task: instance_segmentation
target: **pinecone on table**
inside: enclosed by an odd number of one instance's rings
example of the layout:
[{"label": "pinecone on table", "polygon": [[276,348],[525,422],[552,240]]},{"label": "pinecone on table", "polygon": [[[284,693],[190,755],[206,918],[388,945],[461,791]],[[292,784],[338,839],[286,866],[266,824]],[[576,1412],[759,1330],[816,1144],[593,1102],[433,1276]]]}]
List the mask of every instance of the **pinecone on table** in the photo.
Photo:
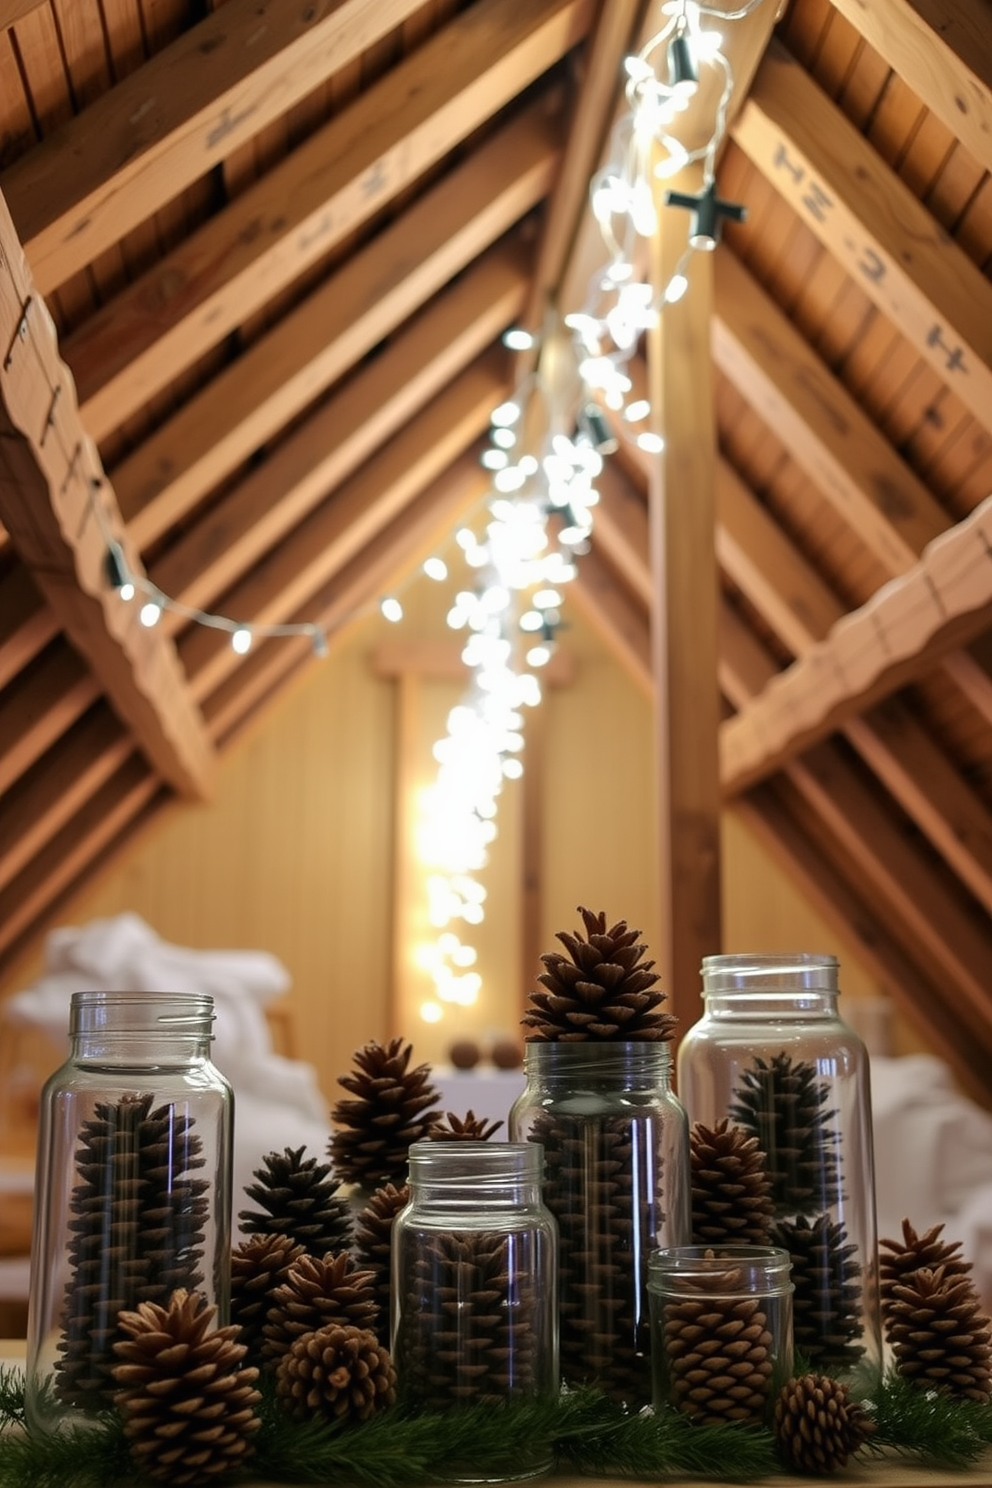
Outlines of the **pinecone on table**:
[{"label": "pinecone on table", "polygon": [[391,1279],[391,1257],[392,1227],[397,1216],[409,1201],[409,1188],[406,1184],[399,1188],[390,1183],[376,1190],[356,1218],[354,1255],[359,1268],[372,1272],[374,1293],[379,1309],[376,1331],[381,1342],[388,1347],[389,1341],[392,1284]]},{"label": "pinecone on table", "polygon": [[335,1256],[314,1257],[303,1255],[292,1264],[285,1280],[273,1290],[263,1331],[262,1356],[267,1363],[278,1360],[300,1336],[330,1324],[374,1331],[378,1318],[378,1306],[375,1298],[373,1273],[358,1268],[347,1251]]},{"label": "pinecone on table", "polygon": [[662,1305],[662,1345],[671,1405],[700,1425],[761,1421],[764,1417],[774,1366],[772,1354],[773,1337],[759,1299],[743,1293],[741,1271],[732,1269],[709,1276],[706,1295],[694,1294],[666,1297]]},{"label": "pinecone on table", "polygon": [[811,1223],[804,1218],[773,1224],[769,1243],[789,1251],[793,1285],[793,1328],[795,1348],[819,1368],[847,1370],[863,1356],[864,1346],[857,1341],[863,1336],[861,1269],[855,1258],[857,1246],[847,1243],[846,1229],[824,1214]]},{"label": "pinecone on table", "polygon": [[502,1120],[490,1122],[475,1116],[474,1112],[470,1109],[463,1119],[450,1112],[431,1126],[427,1133],[427,1139],[433,1141],[488,1141],[504,1124]]},{"label": "pinecone on table", "polygon": [[801,1473],[816,1476],[827,1475],[845,1466],[849,1457],[859,1449],[875,1431],[875,1424],[851,1395],[847,1385],[829,1377],[811,1373],[787,1382],[776,1399],[774,1414],[774,1432],[786,1467]]},{"label": "pinecone on table", "polygon": [[411,1251],[405,1272],[399,1279],[402,1322],[396,1337],[396,1366],[405,1400],[422,1408],[446,1410],[454,1403],[495,1403],[534,1392],[536,1299],[532,1286],[511,1285],[507,1234],[454,1231],[432,1235],[422,1250]]},{"label": "pinecone on table", "polygon": [[690,1131],[690,1150],[693,1240],[696,1244],[713,1245],[732,1243],[766,1246],[774,1208],[765,1155],[756,1138],[723,1118],[712,1128],[696,1122]]},{"label": "pinecone on table", "polygon": [[243,1231],[249,1234],[285,1235],[312,1255],[322,1255],[347,1248],[351,1239],[351,1212],[347,1201],[338,1195],[340,1180],[331,1176],[330,1165],[320,1163],[313,1157],[304,1160],[305,1145],[295,1149],[286,1148],[282,1153],[272,1152],[265,1156],[261,1167],[253,1171],[257,1182],[246,1187],[245,1194],[260,1206],[260,1210],[246,1210],[239,1213]]},{"label": "pinecone on table", "polygon": [[904,1218],[902,1224],[902,1241],[881,1238],[879,1245],[880,1287],[882,1318],[887,1341],[891,1342],[889,1335],[889,1309],[893,1294],[894,1287],[910,1280],[913,1273],[923,1268],[932,1270],[942,1266],[945,1279],[958,1275],[965,1275],[972,1270],[972,1263],[958,1254],[962,1242],[950,1242],[939,1239],[945,1226],[941,1223],[932,1227],[922,1235],[918,1235],[908,1219]]},{"label": "pinecone on table", "polygon": [[934,1389],[953,1396],[986,1404],[992,1399],[992,1330],[970,1277],[923,1266],[892,1285],[887,1304],[887,1331],[898,1373],[920,1389]]},{"label": "pinecone on table", "polygon": [[388,1353],[370,1330],[333,1323],[297,1338],[280,1360],[276,1372],[276,1394],[290,1414],[298,1420],[323,1416],[331,1420],[365,1421],[377,1411],[394,1403],[396,1376]]},{"label": "pinecone on table", "polygon": [[247,1237],[231,1254],[231,1322],[240,1328],[240,1340],[246,1347],[249,1359],[255,1363],[262,1347],[262,1333],[274,1289],[284,1282],[293,1263],[305,1254],[303,1247],[293,1243],[289,1236],[260,1234]]},{"label": "pinecone on table", "polygon": [[652,961],[642,961],[647,948],[638,942],[641,931],[629,929],[623,919],[608,928],[605,913],[596,914],[579,905],[587,936],[559,932],[556,938],[566,947],[567,956],[554,951],[540,957],[546,970],[537,977],[543,989],[530,992],[530,1007],[521,1023],[532,1031],[526,1034],[527,1041],[618,1041],[671,1040],[676,1020],[672,1014],[657,1011],[666,994],[654,988],[659,979]]},{"label": "pinecone on table", "polygon": [[260,1423],[256,1410],[262,1396],[255,1387],[258,1370],[241,1366],[246,1352],[235,1325],[210,1330],[215,1311],[200,1294],[179,1288],[166,1306],[148,1302],[120,1315],[120,1333],[125,1336],[113,1346],[119,1361],[113,1367],[114,1403],[122,1415],[132,1458],[143,1475],[179,1487],[213,1482],[217,1476],[240,1467],[252,1454],[252,1438]]},{"label": "pinecone on table", "polygon": [[825,1108],[830,1093],[827,1083],[819,1080],[815,1063],[795,1060],[782,1051],[769,1061],[757,1055],[751,1067],[744,1071],[729,1110],[730,1117],[749,1135],[755,1136],[767,1160],[776,1215],[820,1215],[838,1203],[840,1196],[839,1133],[834,1123],[836,1112]]},{"label": "pinecone on table", "polygon": [[337,1082],[355,1098],[338,1100],[330,1115],[337,1128],[331,1136],[329,1150],[334,1169],[341,1179],[371,1190],[387,1182],[400,1186],[406,1181],[409,1145],[425,1138],[438,1118],[433,1109],[442,1098],[431,1082],[427,1064],[409,1068],[412,1046],[398,1037],[385,1046],[373,1040],[354,1055],[355,1069]]},{"label": "pinecone on table", "polygon": [[178,1285],[201,1285],[202,1244],[209,1213],[206,1181],[189,1176],[204,1165],[192,1119],[169,1103],[152,1110],[153,1094],[123,1096],[118,1102],[97,1102],[92,1117],[81,1124],[75,1156],[76,1180],[69,1203],[69,1277],[65,1293],[55,1385],[60,1401],[81,1410],[106,1410],[114,1390],[111,1374],[119,1313],[145,1301],[165,1302]]}]

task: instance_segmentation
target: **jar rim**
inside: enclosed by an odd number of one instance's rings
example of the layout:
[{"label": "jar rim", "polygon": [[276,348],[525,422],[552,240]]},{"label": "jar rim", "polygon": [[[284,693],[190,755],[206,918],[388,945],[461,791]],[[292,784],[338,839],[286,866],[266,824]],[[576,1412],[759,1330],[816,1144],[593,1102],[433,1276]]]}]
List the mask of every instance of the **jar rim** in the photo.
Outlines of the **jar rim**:
[{"label": "jar rim", "polygon": [[782,1247],[729,1243],[661,1247],[652,1251],[648,1259],[648,1284],[650,1291],[662,1290],[670,1278],[676,1286],[690,1278],[723,1280],[736,1269],[740,1271],[741,1289],[744,1284],[779,1291],[792,1290],[790,1253]]},{"label": "jar rim", "polygon": [[69,1036],[100,1033],[172,1036],[187,1034],[210,1037],[214,1016],[213,996],[205,993],[150,991],[115,989],[86,989],[70,994]]},{"label": "jar rim", "polygon": [[830,953],[794,952],[769,954],[744,953],[738,954],[723,953],[705,956],[701,964],[704,992],[742,991],[762,994],[802,990],[838,992],[839,959]]},{"label": "jar rim", "polygon": [[516,1182],[540,1182],[543,1176],[544,1152],[541,1143],[529,1142],[466,1140],[449,1141],[424,1139],[411,1144],[408,1154],[410,1183],[449,1184],[463,1186],[468,1183],[486,1183],[499,1180],[512,1180]]}]

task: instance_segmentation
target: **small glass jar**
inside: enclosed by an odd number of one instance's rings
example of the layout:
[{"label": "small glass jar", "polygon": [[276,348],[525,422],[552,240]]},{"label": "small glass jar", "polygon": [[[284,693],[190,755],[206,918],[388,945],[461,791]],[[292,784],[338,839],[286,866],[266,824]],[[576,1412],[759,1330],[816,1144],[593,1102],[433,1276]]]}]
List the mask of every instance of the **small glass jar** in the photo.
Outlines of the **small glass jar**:
[{"label": "small glass jar", "polygon": [[702,962],[704,1015],[685,1035],[678,1054],[678,1088],[692,1120],[710,1127],[724,1117],[757,1138],[766,1158],[774,1207],[769,1242],[788,1251],[792,1260],[794,1345],[813,1368],[844,1376],[857,1367],[877,1370],[881,1364],[876,1217],[868,1056],[861,1040],[838,1016],[838,962],[832,955],[713,955]]},{"label": "small glass jar", "polygon": [[230,1086],[209,1059],[213,1005],[210,996],[118,991],[86,991],[73,994],[70,1009],[70,1057],[47,1081],[41,1099],[28,1325],[26,1403],[29,1427],[46,1432],[91,1421],[113,1401],[118,1314],[145,1301],[166,1304],[175,1289],[197,1290],[217,1307],[216,1326],[228,1322],[229,1300],[233,1094]]},{"label": "small glass jar", "polygon": [[[427,1140],[411,1144],[409,1156],[409,1202],[396,1218],[392,1232],[392,1349],[400,1397],[406,1404],[433,1410],[449,1410],[460,1405],[553,1398],[558,1390],[557,1324],[555,1305],[557,1235],[554,1220],[541,1200],[542,1151],[530,1143]],[[518,1453],[512,1461],[465,1462],[448,1476],[458,1482],[496,1482],[535,1476],[552,1466],[547,1456],[522,1461]]]},{"label": "small glass jar", "polygon": [[650,1333],[647,1285],[648,1254],[659,1246],[686,1244],[691,1238],[688,1127],[685,1111],[670,1088],[671,1054],[667,1042],[550,1042],[525,1044],[526,1086],[509,1115],[510,1138],[542,1143],[545,1154],[545,1199],[559,1226],[559,1319],[562,1378],[569,1384],[594,1383],[610,1395],[629,1404],[644,1405],[651,1400]]},{"label": "small glass jar", "polygon": [[654,1409],[673,1408],[701,1425],[765,1422],[778,1389],[792,1373],[792,1288],[789,1253],[779,1248],[741,1245],[693,1246],[657,1250],[649,1260]]}]

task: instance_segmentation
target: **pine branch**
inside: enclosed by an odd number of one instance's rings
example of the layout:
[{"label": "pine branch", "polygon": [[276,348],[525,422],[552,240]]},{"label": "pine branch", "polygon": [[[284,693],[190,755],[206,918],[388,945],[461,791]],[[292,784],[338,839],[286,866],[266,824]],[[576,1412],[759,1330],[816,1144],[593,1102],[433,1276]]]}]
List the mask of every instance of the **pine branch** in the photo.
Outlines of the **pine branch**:
[{"label": "pine branch", "polygon": [[133,1465],[119,1419],[108,1414],[97,1426],[69,1427],[58,1433],[39,1438],[20,1431],[11,1431],[0,1434],[0,1481],[4,1488],[114,1488],[134,1481]]},{"label": "pine branch", "polygon": [[24,1401],[24,1387],[22,1371],[11,1366],[0,1365],[0,1429],[10,1425],[24,1425],[25,1420]]},{"label": "pine branch", "polygon": [[976,1463],[992,1443],[992,1403],[982,1404],[929,1390],[920,1390],[891,1369],[874,1392],[861,1403],[876,1422],[876,1432],[868,1445],[872,1451],[884,1448],[915,1457],[928,1466],[962,1469]]}]

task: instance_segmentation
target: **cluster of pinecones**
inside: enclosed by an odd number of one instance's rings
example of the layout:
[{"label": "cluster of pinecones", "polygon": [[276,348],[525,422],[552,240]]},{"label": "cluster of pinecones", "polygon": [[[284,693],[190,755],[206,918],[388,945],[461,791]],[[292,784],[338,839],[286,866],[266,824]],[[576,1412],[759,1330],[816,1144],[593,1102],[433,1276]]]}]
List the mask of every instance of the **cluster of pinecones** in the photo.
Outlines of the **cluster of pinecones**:
[{"label": "cluster of pinecones", "polygon": [[662,1366],[668,1380],[668,1397],[672,1405],[699,1425],[760,1421],[764,1418],[774,1368],[773,1337],[759,1299],[744,1292],[742,1273],[728,1265],[725,1270],[707,1275],[705,1293],[686,1278],[681,1279],[680,1295],[664,1299],[660,1343],[663,1353]]}]

